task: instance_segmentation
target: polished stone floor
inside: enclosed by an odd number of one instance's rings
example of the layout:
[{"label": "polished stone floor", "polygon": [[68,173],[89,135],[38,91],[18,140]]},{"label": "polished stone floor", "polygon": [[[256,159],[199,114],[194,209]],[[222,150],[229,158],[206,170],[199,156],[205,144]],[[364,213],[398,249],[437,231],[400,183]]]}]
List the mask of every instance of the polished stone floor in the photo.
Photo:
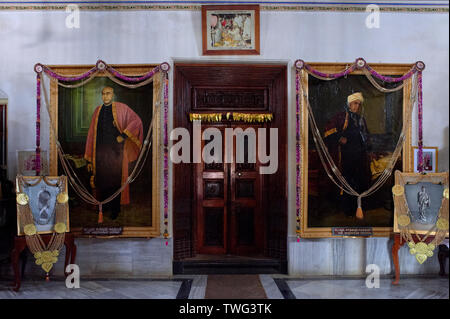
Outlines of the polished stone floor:
[{"label": "polished stone floor", "polygon": [[[0,299],[205,299],[206,288],[208,281],[208,275],[192,275],[188,276],[177,276],[165,279],[113,279],[95,280],[82,278],[78,289],[67,289],[64,280],[29,280],[23,281],[19,292],[14,292],[10,287],[10,281],[0,281]],[[367,288],[363,278],[294,278],[286,276],[272,275],[259,275],[260,287],[263,287],[265,296],[269,299],[449,299],[449,282],[448,277],[420,277],[402,278],[399,285],[393,286],[389,278],[380,279],[379,288]],[[236,299],[236,293],[229,297],[229,299]],[[221,298],[228,298],[222,294]],[[255,294],[256,297],[262,294]]]}]

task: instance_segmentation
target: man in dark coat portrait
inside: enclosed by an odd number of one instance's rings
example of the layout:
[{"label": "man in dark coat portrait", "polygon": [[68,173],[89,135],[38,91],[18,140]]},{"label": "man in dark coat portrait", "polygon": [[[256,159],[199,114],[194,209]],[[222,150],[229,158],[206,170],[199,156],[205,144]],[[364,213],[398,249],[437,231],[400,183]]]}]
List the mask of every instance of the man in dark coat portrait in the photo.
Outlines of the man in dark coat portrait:
[{"label": "man in dark coat portrait", "polygon": [[[328,121],[325,127],[324,141],[336,165],[347,182],[355,191],[359,193],[363,192],[369,188],[371,177],[369,152],[371,148],[367,126],[365,119],[360,114],[362,104],[364,100],[362,93],[358,92],[347,96],[347,104],[344,111],[337,114]],[[355,214],[357,207],[357,198],[348,194],[340,188],[338,196],[341,208],[346,215],[350,217]]]}]

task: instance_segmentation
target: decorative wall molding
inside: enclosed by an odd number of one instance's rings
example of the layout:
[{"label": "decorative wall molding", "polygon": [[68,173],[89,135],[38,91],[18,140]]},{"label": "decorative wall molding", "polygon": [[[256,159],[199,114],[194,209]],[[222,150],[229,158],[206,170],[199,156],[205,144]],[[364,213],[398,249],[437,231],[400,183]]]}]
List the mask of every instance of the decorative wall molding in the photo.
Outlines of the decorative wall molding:
[{"label": "decorative wall molding", "polygon": [[[74,4],[78,5],[80,10],[87,11],[115,11],[119,10],[128,11],[150,11],[154,10],[187,11],[201,11],[201,6],[205,4],[239,4],[246,3],[246,1],[138,1],[76,1],[64,0],[62,1],[0,1],[0,10],[25,11],[33,10],[58,11],[65,11],[68,4]],[[260,4],[262,11],[284,11],[291,12],[314,11],[325,12],[329,11],[342,12],[365,12],[368,4],[375,4],[379,6],[381,12],[435,13],[449,13],[449,1],[419,1],[415,2],[405,1],[386,1],[380,0],[371,2],[342,0],[340,1],[294,1],[288,0],[283,2],[271,1],[262,1],[252,2],[252,4]]]}]

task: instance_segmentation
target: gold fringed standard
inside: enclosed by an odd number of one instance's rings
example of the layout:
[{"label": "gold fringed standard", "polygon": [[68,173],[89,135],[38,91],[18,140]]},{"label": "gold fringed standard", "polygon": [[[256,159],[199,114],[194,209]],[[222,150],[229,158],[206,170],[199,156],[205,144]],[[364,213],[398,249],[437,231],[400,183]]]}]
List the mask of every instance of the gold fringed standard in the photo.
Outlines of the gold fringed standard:
[{"label": "gold fringed standard", "polygon": [[[410,254],[415,255],[416,260],[421,264],[425,262],[428,258],[433,256],[434,249],[445,239],[449,229],[449,214],[448,191],[448,179],[445,180],[443,196],[435,225],[421,238],[419,236],[414,230],[411,230],[412,216],[406,199],[404,187],[404,181],[402,181],[402,185],[396,184],[392,189],[396,210],[397,222],[400,232],[400,239],[408,243]],[[433,231],[435,232],[433,240],[428,244],[424,243]],[[413,238],[413,233],[416,237],[418,242],[416,244]],[[401,175],[397,172],[396,172],[396,177]]]},{"label": "gold fringed standard", "polygon": [[[28,247],[35,258],[35,263],[40,266],[46,273],[46,281],[49,272],[58,260],[59,252],[64,243],[65,237],[65,233],[68,229],[67,224],[68,200],[67,187],[65,176],[59,177],[55,184],[50,183],[45,176],[35,177],[39,180],[35,183],[28,183],[23,176],[19,175],[16,180],[17,194],[16,199],[19,224],[19,233],[24,233]],[[58,187],[59,191],[55,204],[55,222],[52,235],[47,245],[46,245],[38,232],[31,210],[29,197],[25,194],[24,189],[36,186],[42,180],[51,187]]]},{"label": "gold fringed standard", "polygon": [[224,114],[220,113],[190,113],[189,118],[191,122],[195,120],[199,121],[208,122],[220,122],[223,120],[239,122],[254,123],[258,123],[271,122],[273,119],[273,113],[246,113],[228,112]]},{"label": "gold fringed standard", "polygon": [[273,114],[269,113],[262,113],[258,114],[254,113],[237,113],[233,112],[232,114],[233,118],[233,121],[242,121],[248,123],[256,123],[271,122],[273,119]]},{"label": "gold fringed standard", "polygon": [[221,122],[222,120],[222,113],[190,113],[189,116],[191,122],[195,120],[199,121],[208,122]]}]

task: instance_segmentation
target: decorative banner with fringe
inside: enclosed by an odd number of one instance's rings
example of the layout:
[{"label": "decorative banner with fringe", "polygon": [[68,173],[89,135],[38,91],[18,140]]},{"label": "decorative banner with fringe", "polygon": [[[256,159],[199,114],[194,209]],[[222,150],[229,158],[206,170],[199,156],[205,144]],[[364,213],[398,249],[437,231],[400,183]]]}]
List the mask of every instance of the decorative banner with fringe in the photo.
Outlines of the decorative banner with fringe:
[{"label": "decorative banner with fringe", "polygon": [[226,113],[190,113],[189,118],[191,122],[195,120],[206,122],[221,122],[224,120],[237,122],[256,123],[271,122],[273,119],[273,113],[246,113],[228,112]]},{"label": "decorative banner with fringe", "polygon": [[[64,243],[65,233],[69,231],[67,180],[66,176],[55,177],[35,176],[26,176],[18,175],[16,179],[16,197],[17,209],[18,235],[25,235],[26,242],[28,247],[35,258],[35,263],[40,266],[46,273],[46,279],[48,280],[48,274],[58,260],[59,253]],[[51,233],[53,235],[47,245],[41,237],[41,234]]]},{"label": "decorative banner with fringe", "polygon": [[[411,254],[415,256],[417,261],[421,264],[434,255],[433,250],[448,236],[449,226],[449,189],[448,172],[444,173],[431,173],[427,174],[411,173],[403,173],[397,170],[395,173],[395,185],[392,189],[395,207],[394,231],[400,233],[400,240],[407,242]],[[430,235],[434,237],[429,244],[424,243]],[[431,225],[428,231],[423,225]],[[416,204],[410,207],[411,202]],[[421,239],[419,232],[424,236]],[[439,199],[441,205],[437,205]],[[413,234],[416,238],[414,241]]]}]

